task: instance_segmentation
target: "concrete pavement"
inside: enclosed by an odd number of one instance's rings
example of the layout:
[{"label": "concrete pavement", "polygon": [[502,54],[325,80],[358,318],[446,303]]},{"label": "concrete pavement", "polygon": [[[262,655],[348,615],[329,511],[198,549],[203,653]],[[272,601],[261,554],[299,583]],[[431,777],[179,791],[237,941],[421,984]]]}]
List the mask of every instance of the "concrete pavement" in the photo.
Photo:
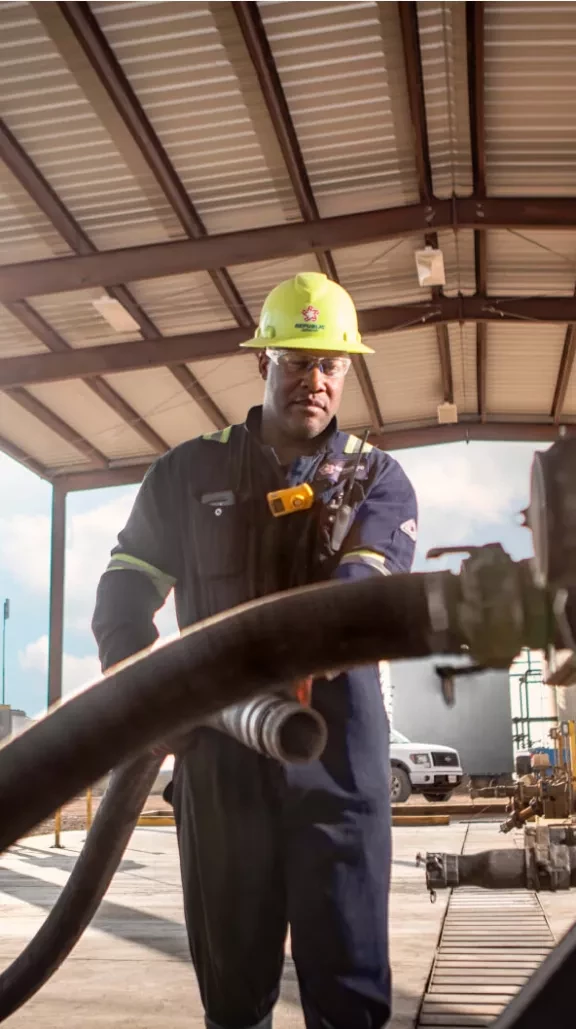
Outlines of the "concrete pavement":
[{"label": "concrete pavement", "polygon": [[[190,964],[184,927],[175,832],[172,828],[138,829],[95,920],[70,957],[43,990],[7,1022],[14,1029],[56,1029],[64,1025],[81,1029],[203,1029],[203,1020],[194,975]],[[446,827],[395,828],[391,926],[391,941],[394,982],[394,1014],[391,1029],[407,1029],[413,1025],[431,967],[449,892],[431,906],[424,886],[423,872],[416,869],[414,861],[417,850],[461,850],[466,828],[462,823]],[[53,837],[33,837],[22,841],[0,858],[0,967],[5,968],[37,930],[65,882],[86,835],[81,831],[63,834],[64,850],[51,849]],[[303,1029],[295,971],[288,955],[281,999],[275,1016],[275,1029]]]}]

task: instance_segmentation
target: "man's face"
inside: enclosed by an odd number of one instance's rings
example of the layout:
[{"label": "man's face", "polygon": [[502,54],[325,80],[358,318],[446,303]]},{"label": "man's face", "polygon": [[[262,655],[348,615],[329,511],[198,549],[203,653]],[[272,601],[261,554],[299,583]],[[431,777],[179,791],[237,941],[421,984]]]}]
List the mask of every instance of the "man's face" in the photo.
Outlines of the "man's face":
[{"label": "man's face", "polygon": [[266,384],[264,402],[265,412],[274,419],[280,429],[289,437],[301,440],[314,438],[323,432],[337,412],[340,404],[345,378],[344,374],[326,375],[311,361],[315,357],[340,359],[346,356],[339,353],[304,351],[290,352],[288,362],[282,360],[278,363],[264,352],[259,353],[259,365],[261,374]]}]

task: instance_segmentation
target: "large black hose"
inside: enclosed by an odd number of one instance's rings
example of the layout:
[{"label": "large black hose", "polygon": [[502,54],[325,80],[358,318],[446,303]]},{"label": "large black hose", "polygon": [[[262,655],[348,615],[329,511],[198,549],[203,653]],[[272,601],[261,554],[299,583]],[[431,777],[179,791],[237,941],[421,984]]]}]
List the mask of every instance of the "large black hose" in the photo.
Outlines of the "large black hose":
[{"label": "large black hose", "polygon": [[[331,669],[388,659],[424,656],[440,646],[431,626],[425,586],[433,577],[414,574],[372,578],[352,583],[331,583],[283,593],[242,607],[199,624],[165,645],[121,664],[115,672],[63,704],[0,750],[0,851],[4,850],[51,813],[120,763],[189,724],[274,685]],[[436,587],[450,607],[455,608],[459,580],[449,573],[436,573]],[[444,637],[444,652],[457,652],[460,642]]]},{"label": "large black hose", "polygon": [[0,976],[0,1022],[7,1018],[41,988],[69,954],[94,916],[118,867],[144,804],[158,773],[164,755],[152,756],[146,753],[113,772],[109,786],[96,814],[92,827],[72,872],[57,901],[42,926],[24,950]]},{"label": "large black hose", "polygon": [[[180,727],[278,681],[279,670],[287,680],[335,666],[343,667],[384,657],[419,656],[429,653],[432,642],[421,576],[406,576],[345,585],[339,584],[285,594],[210,621],[156,651],[133,659],[107,678],[59,708],[0,752],[0,837],[5,848],[32,825],[97,778],[124,756]],[[58,901],[33,940],[0,977],[0,1022],[8,1017],[45,983],[73,948],[97,910],[120,861],[163,758],[145,752],[114,772],[84,847]]]}]

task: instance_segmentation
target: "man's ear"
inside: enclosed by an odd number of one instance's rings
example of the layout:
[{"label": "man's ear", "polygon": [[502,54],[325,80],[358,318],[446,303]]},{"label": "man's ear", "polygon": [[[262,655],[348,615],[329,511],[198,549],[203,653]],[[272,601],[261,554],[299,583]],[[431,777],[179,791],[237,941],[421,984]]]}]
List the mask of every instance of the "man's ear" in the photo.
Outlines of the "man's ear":
[{"label": "man's ear", "polygon": [[270,362],[270,360],[265,351],[260,351],[257,356],[258,358],[258,365],[260,374],[262,379],[266,381],[268,377],[268,373]]}]

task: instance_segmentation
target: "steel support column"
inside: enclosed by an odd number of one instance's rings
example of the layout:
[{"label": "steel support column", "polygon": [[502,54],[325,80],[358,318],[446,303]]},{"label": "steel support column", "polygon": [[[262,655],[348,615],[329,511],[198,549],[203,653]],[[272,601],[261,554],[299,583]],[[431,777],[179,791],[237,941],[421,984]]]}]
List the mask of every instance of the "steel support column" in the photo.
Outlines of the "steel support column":
[{"label": "steel support column", "polygon": [[62,483],[54,482],[53,489],[51,535],[49,639],[48,682],[48,708],[61,699],[62,691],[63,639],[64,617],[65,544],[66,526],[66,499],[67,491]]}]

